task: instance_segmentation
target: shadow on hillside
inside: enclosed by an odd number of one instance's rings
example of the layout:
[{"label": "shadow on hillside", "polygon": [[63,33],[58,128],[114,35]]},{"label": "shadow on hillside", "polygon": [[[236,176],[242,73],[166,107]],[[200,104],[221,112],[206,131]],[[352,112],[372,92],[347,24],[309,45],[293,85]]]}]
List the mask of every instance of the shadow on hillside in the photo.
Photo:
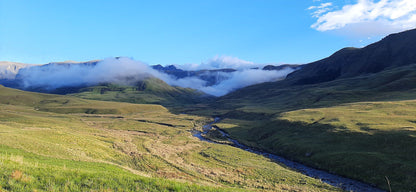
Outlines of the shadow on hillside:
[{"label": "shadow on hillside", "polygon": [[376,130],[363,126],[361,132],[353,131],[345,127],[336,127],[326,124],[314,123],[310,124],[299,122],[292,122],[285,120],[275,120],[266,122],[248,129],[242,126],[226,129],[226,131],[237,137],[238,140],[247,145],[262,149],[272,153],[284,156],[290,159],[304,163],[311,166],[351,178],[374,184],[379,187],[387,190],[385,175],[390,179],[392,188],[396,191],[409,191],[416,188],[416,156],[416,131],[412,128],[405,127],[392,131],[384,131]]}]

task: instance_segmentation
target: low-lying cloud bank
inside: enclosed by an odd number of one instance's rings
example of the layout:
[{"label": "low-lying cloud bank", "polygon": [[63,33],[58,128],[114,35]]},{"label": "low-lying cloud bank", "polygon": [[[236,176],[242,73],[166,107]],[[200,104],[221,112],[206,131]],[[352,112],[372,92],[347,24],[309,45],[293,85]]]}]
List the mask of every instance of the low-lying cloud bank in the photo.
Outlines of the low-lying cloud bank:
[{"label": "low-lying cloud bank", "polygon": [[222,76],[229,76],[226,80],[222,81],[218,84],[211,86],[205,86],[206,82],[199,79],[195,77],[193,78],[187,78],[179,79],[175,81],[171,82],[172,85],[191,88],[196,89],[215,96],[222,96],[237,89],[256,84],[284,79],[286,75],[293,71],[293,69],[286,69],[278,71],[267,71],[259,69],[245,69],[245,70],[233,72],[227,74],[223,72]]},{"label": "low-lying cloud bank", "polygon": [[19,71],[17,78],[21,79],[25,88],[30,87],[42,87],[48,89],[54,89],[66,86],[73,86],[94,85],[105,82],[111,82],[121,84],[130,85],[135,82],[142,80],[149,77],[166,78],[167,75],[164,75],[154,70],[144,63],[127,58],[107,58],[95,64],[50,64],[37,67],[31,67],[25,68]]},{"label": "low-lying cloud bank", "polygon": [[[216,57],[206,63],[202,63],[201,66],[194,66],[195,69],[211,66],[212,67],[207,69],[220,68],[233,68],[239,70],[231,73],[217,72],[217,78],[223,79],[220,83],[211,86],[207,86],[207,82],[197,77],[177,78],[158,71],[143,62],[133,60],[129,58],[108,58],[93,64],[52,64],[25,68],[20,70],[17,77],[22,80],[24,88],[33,87],[41,87],[51,90],[61,87],[72,86],[91,86],[100,83],[108,83],[108,82],[127,85],[134,85],[135,82],[151,77],[155,77],[164,81],[169,85],[196,89],[215,96],[222,96],[237,89],[247,86],[260,83],[274,81],[285,78],[287,74],[293,71],[292,69],[286,69],[278,71],[267,71],[259,69],[251,69],[251,66],[255,66],[255,63],[245,61],[230,57]],[[189,66],[188,70],[193,68]]]},{"label": "low-lying cloud bank", "polygon": [[215,56],[207,61],[203,62],[200,64],[190,64],[174,65],[177,67],[184,70],[200,70],[209,69],[207,70],[216,69],[225,69],[229,68],[239,70],[254,68],[258,67],[262,67],[263,65],[256,64],[253,62],[240,59],[236,57],[226,56]]}]

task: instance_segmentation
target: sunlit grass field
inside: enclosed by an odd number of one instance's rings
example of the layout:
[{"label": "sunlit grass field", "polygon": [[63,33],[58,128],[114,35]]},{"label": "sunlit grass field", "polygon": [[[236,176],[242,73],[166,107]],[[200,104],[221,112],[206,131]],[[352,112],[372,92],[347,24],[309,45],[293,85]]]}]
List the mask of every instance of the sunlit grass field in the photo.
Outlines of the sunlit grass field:
[{"label": "sunlit grass field", "polygon": [[172,114],[164,107],[157,105],[146,105],[85,100],[71,97],[26,92],[0,87],[0,186],[2,191],[247,191],[337,191],[338,189],[279,165],[265,158],[234,147],[204,142],[192,136],[192,129],[198,129],[212,119],[184,114]]},{"label": "sunlit grass field", "polygon": [[211,99],[213,97],[189,88],[174,87],[167,84],[161,80],[154,78],[150,78],[137,83],[135,86],[126,86],[114,84],[104,84],[80,89],[77,93],[72,93],[70,95],[85,99],[90,99],[97,100],[135,103],[148,104],[158,104],[171,107],[180,108],[187,104],[192,105],[203,100]]},{"label": "sunlit grass field", "polygon": [[388,190],[387,177],[391,183],[392,191],[410,191],[416,189],[415,181],[416,177],[416,100],[403,100],[405,101],[381,102],[362,102],[343,104],[331,107],[304,109],[296,110],[277,114],[265,121],[255,121],[232,119],[225,119],[216,125],[228,132],[234,137],[246,144],[286,156],[309,165],[374,184],[381,188]]}]

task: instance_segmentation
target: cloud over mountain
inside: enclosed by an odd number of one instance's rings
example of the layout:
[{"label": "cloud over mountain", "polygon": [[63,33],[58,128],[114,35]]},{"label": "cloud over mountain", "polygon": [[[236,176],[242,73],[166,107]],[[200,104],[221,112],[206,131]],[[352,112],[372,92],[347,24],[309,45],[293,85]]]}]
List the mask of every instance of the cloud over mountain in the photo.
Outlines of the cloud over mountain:
[{"label": "cloud over mountain", "polygon": [[23,69],[19,71],[17,78],[21,80],[23,87],[27,88],[40,87],[48,90],[52,90],[61,87],[91,86],[101,83],[114,83],[128,85],[133,85],[138,81],[153,77],[163,80],[169,85],[196,89],[215,96],[221,96],[240,88],[254,84],[283,79],[286,75],[295,69],[289,68],[281,70],[273,70],[267,71],[259,69],[253,69],[254,63],[242,60],[232,57],[222,57],[215,57],[207,62],[201,64],[201,66],[194,66],[195,69],[201,68],[208,69],[231,68],[238,69],[237,71],[229,72],[223,72],[221,71],[215,72],[215,78],[219,79],[218,83],[213,85],[208,85],[208,82],[200,77],[191,77],[179,78],[156,70],[142,62],[133,60],[129,58],[109,58],[101,61],[80,63],[51,63],[46,65],[29,67]]},{"label": "cloud over mountain", "polygon": [[216,56],[200,64],[187,64],[177,65],[177,67],[186,70],[192,70],[213,69],[223,69],[230,68],[238,70],[243,69],[247,69],[255,67],[258,67],[259,65],[254,63],[254,62],[243,60],[236,57],[228,56]]},{"label": "cloud over mountain", "polygon": [[229,79],[225,80],[219,84],[213,86],[200,88],[200,90],[215,96],[222,96],[228,93],[237,89],[256,84],[267,82],[280,80],[284,79],[287,75],[295,70],[287,68],[279,71],[271,70],[273,71],[267,71],[259,69],[250,69],[239,71],[234,72]]},{"label": "cloud over mountain", "polygon": [[93,64],[81,63],[77,64],[67,63],[52,63],[41,66],[28,67],[19,71],[18,76],[22,81],[24,87],[42,87],[48,89],[53,89],[66,86],[71,86],[92,85],[103,82],[110,82],[128,85],[135,82],[152,76],[164,79],[168,78],[168,76],[160,73],[141,62],[126,58],[108,58]]}]

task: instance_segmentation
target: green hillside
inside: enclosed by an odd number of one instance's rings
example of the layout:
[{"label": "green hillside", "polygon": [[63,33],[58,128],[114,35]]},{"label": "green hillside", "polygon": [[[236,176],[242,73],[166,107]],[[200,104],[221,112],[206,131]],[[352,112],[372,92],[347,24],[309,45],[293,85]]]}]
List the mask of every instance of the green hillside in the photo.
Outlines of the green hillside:
[{"label": "green hillside", "polygon": [[218,108],[235,110],[247,112],[262,113],[266,114],[270,113],[273,114],[290,110],[315,107],[324,107],[353,102],[368,101],[386,101],[397,100],[416,99],[416,84],[413,82],[416,77],[416,64],[411,64],[406,66],[394,68],[377,73],[363,75],[347,78],[343,78],[332,81],[317,84],[297,85],[291,85],[289,81],[264,83],[244,88],[217,99],[213,106]]},{"label": "green hillside", "polygon": [[170,107],[180,107],[187,104],[195,104],[202,101],[212,99],[212,97],[192,89],[187,88],[173,87],[156,78],[149,78],[139,82],[134,86],[125,86],[108,83],[86,88],[82,88],[77,91],[78,92],[70,95],[86,99],[89,99],[111,101],[118,101],[134,103],[151,104],[158,104]]},{"label": "green hillside", "polygon": [[340,50],[328,57],[318,61],[305,65],[299,70],[289,75],[287,79],[291,81],[294,84],[311,84],[325,82],[341,78],[352,77],[360,75],[375,73],[385,70],[408,65],[416,62],[416,56],[415,52],[416,48],[416,29],[415,29],[389,35],[378,42],[369,45],[363,48],[345,48]]},{"label": "green hillside", "polygon": [[284,81],[265,83],[246,87],[219,98],[205,109],[189,109],[190,112],[196,110],[196,114],[213,114],[225,118],[217,126],[225,130],[234,138],[247,145],[281,155],[335,173],[367,182],[388,190],[386,177],[390,180],[393,191],[411,191],[416,189],[416,155],[416,99],[416,48],[413,43],[416,39],[416,29],[402,33],[391,35],[378,42],[361,49],[345,48],[325,59],[305,65],[299,70],[291,74]]},{"label": "green hillside", "polygon": [[204,142],[192,136],[191,130],[201,129],[201,125],[210,120],[202,117],[186,115],[176,115],[159,105],[149,105],[87,100],[65,96],[25,92],[0,86],[0,186],[2,191],[289,191],[336,191],[338,190],[315,179],[310,178],[279,165],[265,158],[234,147]]},{"label": "green hillside", "polygon": [[385,175],[389,178],[393,191],[410,191],[415,188],[416,158],[416,100],[404,100],[406,101],[361,102],[338,105],[332,107],[300,109],[272,115],[259,121],[246,118],[229,117],[216,125],[244,144],[286,156],[309,165],[352,178],[372,183],[381,188],[388,189]]}]

